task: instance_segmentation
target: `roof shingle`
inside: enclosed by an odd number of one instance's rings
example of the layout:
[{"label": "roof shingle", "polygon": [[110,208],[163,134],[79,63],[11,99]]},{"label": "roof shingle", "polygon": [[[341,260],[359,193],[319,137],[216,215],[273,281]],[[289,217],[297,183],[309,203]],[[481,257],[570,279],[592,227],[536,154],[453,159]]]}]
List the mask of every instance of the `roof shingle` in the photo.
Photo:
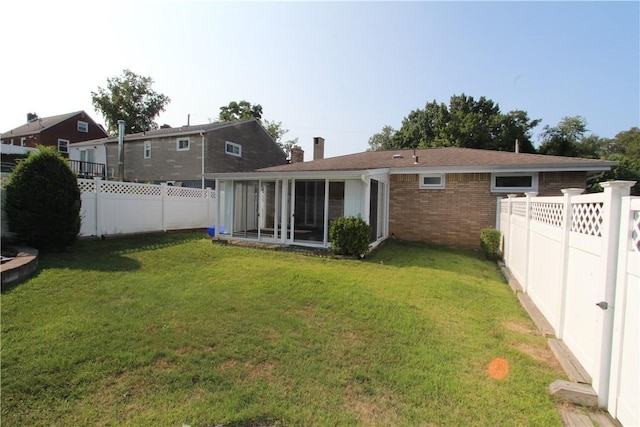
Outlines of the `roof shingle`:
[{"label": "roof shingle", "polygon": [[602,167],[602,170],[608,170],[611,166],[615,166],[616,162],[593,159],[578,158],[522,153],[453,147],[415,149],[415,159],[413,149],[375,151],[370,151],[306,162],[297,163],[260,169],[261,172],[335,171],[362,170],[386,168],[466,168],[497,169],[511,166],[520,168],[533,167],[560,167],[593,168]]}]

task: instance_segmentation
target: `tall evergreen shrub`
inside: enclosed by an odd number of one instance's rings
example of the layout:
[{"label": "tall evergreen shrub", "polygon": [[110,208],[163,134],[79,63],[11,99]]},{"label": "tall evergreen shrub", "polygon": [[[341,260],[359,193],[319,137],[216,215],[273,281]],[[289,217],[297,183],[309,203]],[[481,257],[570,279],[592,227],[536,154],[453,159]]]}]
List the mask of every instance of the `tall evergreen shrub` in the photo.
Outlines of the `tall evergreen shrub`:
[{"label": "tall evergreen shrub", "polygon": [[10,176],[6,188],[5,211],[10,229],[20,241],[41,250],[56,250],[72,245],[79,234],[81,222],[80,214],[81,200],[77,180],[68,163],[53,147],[40,147],[39,151],[33,153],[25,160],[19,163]]}]

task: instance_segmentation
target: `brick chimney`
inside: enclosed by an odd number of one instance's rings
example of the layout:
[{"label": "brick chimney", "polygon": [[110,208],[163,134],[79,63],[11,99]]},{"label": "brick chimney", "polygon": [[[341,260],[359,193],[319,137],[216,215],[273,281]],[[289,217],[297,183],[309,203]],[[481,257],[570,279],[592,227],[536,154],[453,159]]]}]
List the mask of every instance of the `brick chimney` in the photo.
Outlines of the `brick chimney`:
[{"label": "brick chimney", "polygon": [[291,149],[290,159],[290,163],[295,163],[304,162],[304,151],[300,146],[294,145]]},{"label": "brick chimney", "polygon": [[325,142],[324,138],[320,137],[314,137],[314,153],[313,160],[319,160],[324,158],[324,142]]}]

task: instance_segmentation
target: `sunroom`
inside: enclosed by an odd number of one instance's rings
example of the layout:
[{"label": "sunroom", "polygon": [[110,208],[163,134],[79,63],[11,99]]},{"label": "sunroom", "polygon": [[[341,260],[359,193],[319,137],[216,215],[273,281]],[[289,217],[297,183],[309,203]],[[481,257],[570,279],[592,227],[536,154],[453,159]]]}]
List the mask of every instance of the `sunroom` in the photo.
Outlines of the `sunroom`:
[{"label": "sunroom", "polygon": [[378,170],[306,172],[258,172],[206,174],[206,179],[215,179],[217,195],[214,205],[215,236],[219,238],[324,248],[330,247],[329,230],[331,222],[341,217],[359,216],[371,226],[371,243],[374,247],[388,236],[388,212],[389,186],[388,169]]}]

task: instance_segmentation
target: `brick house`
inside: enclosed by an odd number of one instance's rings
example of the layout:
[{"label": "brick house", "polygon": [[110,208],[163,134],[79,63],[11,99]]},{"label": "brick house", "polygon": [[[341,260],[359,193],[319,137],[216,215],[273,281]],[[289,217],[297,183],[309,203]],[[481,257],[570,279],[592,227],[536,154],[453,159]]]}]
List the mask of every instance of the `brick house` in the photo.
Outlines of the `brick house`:
[{"label": "brick house", "polygon": [[[608,170],[617,163],[609,161],[451,147],[410,150],[372,151],[325,159],[317,155],[314,161],[271,167],[248,173],[207,174],[207,178],[216,180],[221,190],[217,217],[220,236],[287,244],[328,247],[328,224],[340,216],[360,216],[372,226],[371,242],[375,246],[390,236],[401,240],[424,241],[456,247],[478,248],[480,229],[495,226],[497,201],[509,194],[535,192],[541,196],[560,195],[563,188],[585,188],[589,175]],[[322,152],[324,141],[321,137],[314,140],[314,151]]]},{"label": "brick house", "polygon": [[34,114],[28,113],[27,118],[27,123],[1,134],[1,143],[25,147],[35,147],[39,145],[56,147],[63,156],[68,157],[70,143],[104,138],[109,136],[102,126],[97,124],[84,110],[70,113],[41,118]]},{"label": "brick house", "polygon": [[[185,126],[177,128],[164,127],[160,129],[128,135],[124,136],[124,180],[132,182],[168,183],[189,187],[215,186],[213,181],[204,182],[203,171],[213,173],[248,171],[286,163],[286,155],[264,128],[256,119],[230,122],[219,122],[201,125]],[[71,144],[70,159],[79,160],[84,150],[95,150],[94,158],[106,165],[108,179],[118,178],[119,150],[117,136],[100,140]]]}]

